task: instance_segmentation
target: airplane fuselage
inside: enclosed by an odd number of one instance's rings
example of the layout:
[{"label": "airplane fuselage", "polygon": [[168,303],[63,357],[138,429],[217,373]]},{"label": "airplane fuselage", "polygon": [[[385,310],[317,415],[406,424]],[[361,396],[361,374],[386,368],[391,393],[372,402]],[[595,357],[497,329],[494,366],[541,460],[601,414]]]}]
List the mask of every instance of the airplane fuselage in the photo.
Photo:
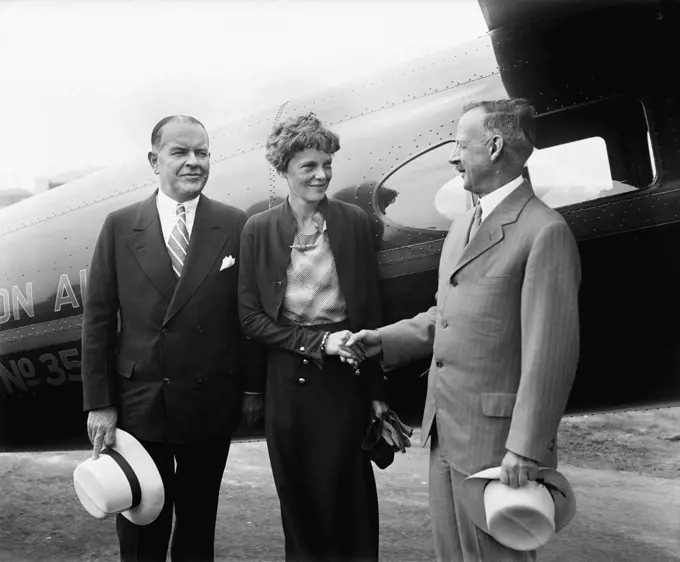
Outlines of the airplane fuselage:
[{"label": "airplane fuselage", "polygon": [[[457,175],[447,161],[463,106],[470,101],[517,96],[527,97],[537,109],[537,147],[542,159],[527,170],[538,196],[561,211],[579,242],[583,273],[580,298],[581,360],[567,411],[584,412],[680,404],[680,321],[680,260],[676,255],[680,238],[680,92],[675,76],[680,63],[663,55],[680,20],[677,10],[633,2],[615,11],[609,8],[583,18],[552,20],[531,26],[497,30],[450,52],[425,57],[357,83],[286,103],[218,129],[211,129],[211,174],[204,194],[240,208],[251,215],[283,200],[288,186],[266,163],[263,144],[273,125],[292,115],[312,111],[340,136],[342,148],[335,157],[329,195],[360,206],[370,216],[377,243],[385,324],[414,315],[434,304],[439,253],[451,221],[438,212],[434,199],[440,187]],[[107,213],[150,196],[158,186],[143,153],[136,162],[79,180],[0,210],[0,451],[81,446],[86,444],[80,366],[80,342],[83,300],[87,290],[87,271],[96,239]],[[392,404],[407,422],[418,423],[423,407],[428,359],[389,373]],[[453,197],[454,214],[466,210],[473,200],[462,191]],[[609,180],[586,178],[597,166],[608,167]],[[571,146],[583,150],[575,164],[569,161]],[[239,432],[242,438],[262,436],[259,429]]]}]

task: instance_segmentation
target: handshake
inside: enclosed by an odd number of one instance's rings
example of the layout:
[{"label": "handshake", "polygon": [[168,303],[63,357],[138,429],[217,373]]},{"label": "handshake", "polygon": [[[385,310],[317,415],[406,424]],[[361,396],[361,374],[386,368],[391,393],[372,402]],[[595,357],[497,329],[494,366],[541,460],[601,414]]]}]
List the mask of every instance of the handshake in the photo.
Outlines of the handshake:
[{"label": "handshake", "polygon": [[326,342],[325,352],[329,355],[338,355],[342,361],[349,364],[353,367],[358,370],[360,363],[369,358],[378,356],[382,354],[382,338],[377,330],[364,330],[354,333],[348,330],[343,330],[330,334]]}]

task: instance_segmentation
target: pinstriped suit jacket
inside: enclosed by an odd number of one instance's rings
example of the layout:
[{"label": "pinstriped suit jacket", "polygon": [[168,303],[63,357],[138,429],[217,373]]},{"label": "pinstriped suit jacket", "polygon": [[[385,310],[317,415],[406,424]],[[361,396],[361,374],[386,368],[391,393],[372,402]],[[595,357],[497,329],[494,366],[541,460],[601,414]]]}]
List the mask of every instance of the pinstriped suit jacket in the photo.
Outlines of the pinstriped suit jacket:
[{"label": "pinstriped suit jacket", "polygon": [[484,221],[469,245],[465,245],[472,220],[472,210],[452,225],[441,253],[437,305],[419,316],[380,329],[383,342],[383,368],[389,369],[433,352],[423,424],[422,445],[426,444],[436,415],[440,444],[451,464],[461,473],[470,474],[501,463],[506,450],[534,459],[543,465],[556,467],[556,433],[573,383],[579,352],[578,291],[580,280],[580,264],[576,242],[570,229],[561,216],[536,198],[528,182],[524,182],[499,204]]}]

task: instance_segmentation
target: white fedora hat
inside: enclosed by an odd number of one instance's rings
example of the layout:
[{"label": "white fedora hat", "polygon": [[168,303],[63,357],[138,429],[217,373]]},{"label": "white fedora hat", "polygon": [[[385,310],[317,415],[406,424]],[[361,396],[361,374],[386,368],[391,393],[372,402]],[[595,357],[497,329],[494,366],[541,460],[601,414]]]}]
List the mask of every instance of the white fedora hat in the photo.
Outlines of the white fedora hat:
[{"label": "white fedora hat", "polygon": [[522,551],[534,550],[543,545],[555,534],[570,522],[576,512],[576,504],[574,492],[566,478],[556,470],[549,468],[539,468],[537,481],[515,489],[500,483],[501,467],[495,467],[480,472],[465,479],[462,486],[462,497],[465,508],[470,518],[478,527],[492,536],[500,543],[512,549]]},{"label": "white fedora hat", "polygon": [[103,449],[96,460],[90,458],[77,466],[74,472],[74,485],[79,499],[84,508],[93,516],[100,519],[119,513],[136,525],[146,525],[153,522],[158,516],[163,508],[165,497],[163,482],[156,465],[144,447],[131,434],[116,428],[114,447]]}]

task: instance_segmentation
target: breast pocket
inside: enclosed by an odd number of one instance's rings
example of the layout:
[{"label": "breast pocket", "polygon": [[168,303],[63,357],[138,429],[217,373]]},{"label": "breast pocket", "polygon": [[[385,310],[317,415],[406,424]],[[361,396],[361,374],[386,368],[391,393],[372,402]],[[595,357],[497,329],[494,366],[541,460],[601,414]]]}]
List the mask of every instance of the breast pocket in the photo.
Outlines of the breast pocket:
[{"label": "breast pocket", "polygon": [[236,265],[222,269],[221,270],[219,260],[216,267],[206,280],[210,291],[212,291],[214,295],[220,295],[225,296],[236,290],[236,286],[238,281],[237,270]]},{"label": "breast pocket", "polygon": [[215,279],[221,280],[230,279],[236,279],[237,267],[234,265],[227,267],[222,267],[220,263],[218,262],[216,269],[212,270],[214,271],[213,275]]},{"label": "breast pocket", "polygon": [[223,267],[220,264],[218,267],[217,273],[221,275],[234,274],[237,270],[236,266],[234,265]]}]

